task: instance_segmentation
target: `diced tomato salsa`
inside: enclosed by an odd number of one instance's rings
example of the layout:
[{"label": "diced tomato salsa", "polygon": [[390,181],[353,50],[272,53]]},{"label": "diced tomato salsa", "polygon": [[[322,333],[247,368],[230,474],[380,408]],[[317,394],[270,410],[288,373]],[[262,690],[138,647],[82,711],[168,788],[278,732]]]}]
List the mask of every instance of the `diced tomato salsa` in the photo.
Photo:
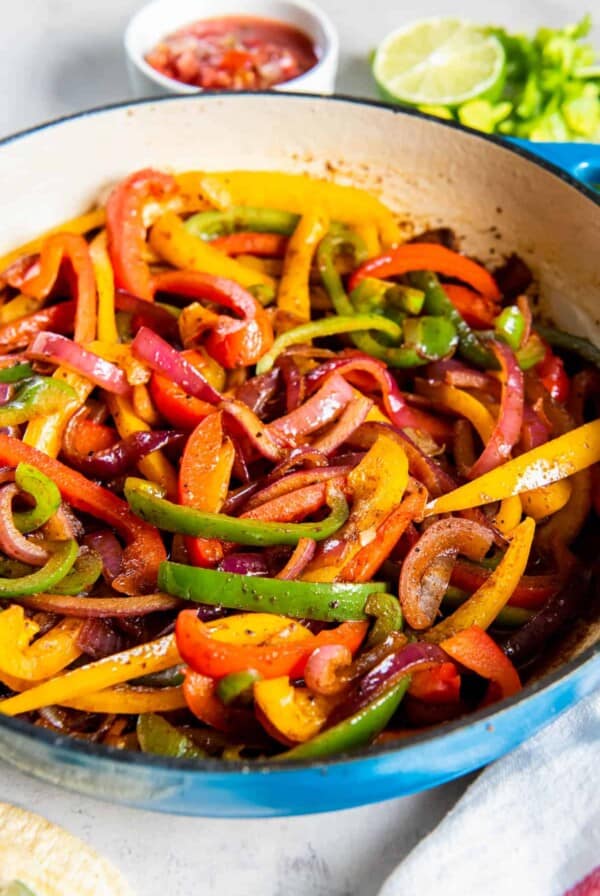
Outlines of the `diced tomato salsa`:
[{"label": "diced tomato salsa", "polygon": [[267,89],[297,77],[312,68],[318,61],[313,43],[304,32],[283,22],[255,17],[228,16],[194,22],[165,37],[145,57],[147,62],[161,74],[189,85],[207,89],[251,90]]}]

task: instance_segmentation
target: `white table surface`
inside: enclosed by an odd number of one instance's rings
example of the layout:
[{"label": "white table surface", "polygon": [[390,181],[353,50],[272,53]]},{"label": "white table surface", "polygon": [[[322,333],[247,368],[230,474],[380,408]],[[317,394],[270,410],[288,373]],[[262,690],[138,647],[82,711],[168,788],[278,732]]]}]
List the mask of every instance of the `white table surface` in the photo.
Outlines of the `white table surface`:
[{"label": "white table surface", "polygon": [[[464,790],[467,779],[451,783],[430,792],[365,808],[303,818],[235,821],[166,816],[104,804],[32,779],[0,763],[0,799],[37,811],[85,839],[120,868],[140,896],[255,896],[374,896],[387,874],[451,807]],[[129,0],[2,0],[3,34],[0,56],[0,137],[35,124],[88,107],[126,99],[130,94],[120,39],[129,16],[144,3]],[[374,96],[365,55],[389,30],[419,16],[457,14],[524,30],[543,24],[556,26],[569,22],[597,4],[579,0],[487,0],[484,11],[478,0],[408,0],[403,4],[389,0],[321,0],[338,28],[343,49],[337,86],[341,92]]]}]

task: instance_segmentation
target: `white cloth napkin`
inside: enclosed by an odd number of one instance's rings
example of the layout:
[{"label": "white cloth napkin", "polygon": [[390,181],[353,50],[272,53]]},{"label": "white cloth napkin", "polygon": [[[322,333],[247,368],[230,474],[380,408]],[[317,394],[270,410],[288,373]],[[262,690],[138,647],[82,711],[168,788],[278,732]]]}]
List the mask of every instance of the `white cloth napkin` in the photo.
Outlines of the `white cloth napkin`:
[{"label": "white cloth napkin", "polygon": [[594,694],[564,715],[529,741],[485,770],[468,789],[462,798],[436,829],[417,846],[385,882],[379,896],[421,896],[438,893],[455,896],[561,896],[600,864],[600,694]]}]

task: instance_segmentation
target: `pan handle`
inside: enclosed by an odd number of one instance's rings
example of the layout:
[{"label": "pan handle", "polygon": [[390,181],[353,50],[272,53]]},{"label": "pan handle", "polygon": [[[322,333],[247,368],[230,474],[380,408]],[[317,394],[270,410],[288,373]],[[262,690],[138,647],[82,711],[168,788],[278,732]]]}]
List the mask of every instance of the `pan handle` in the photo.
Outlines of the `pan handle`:
[{"label": "pan handle", "polygon": [[536,143],[515,138],[514,142],[543,159],[559,167],[588,187],[600,187],[600,145],[591,143],[562,143],[542,142]]}]

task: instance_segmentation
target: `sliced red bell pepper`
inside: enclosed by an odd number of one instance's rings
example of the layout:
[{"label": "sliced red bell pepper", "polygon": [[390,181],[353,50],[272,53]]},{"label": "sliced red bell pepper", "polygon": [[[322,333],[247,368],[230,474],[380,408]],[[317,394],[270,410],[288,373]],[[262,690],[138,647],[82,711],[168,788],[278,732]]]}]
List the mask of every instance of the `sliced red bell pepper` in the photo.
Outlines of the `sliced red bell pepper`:
[{"label": "sliced red bell pepper", "polygon": [[[524,575],[521,579],[507,604],[511,606],[533,610],[541,608],[548,599],[558,593],[562,584],[559,575],[542,575],[532,576]],[[458,560],[453,568],[450,581],[451,585],[469,593],[477,591],[492,574],[492,570],[482,567],[478,567],[461,560]]]},{"label": "sliced red bell pepper", "polygon": [[209,354],[227,369],[255,364],[273,343],[273,331],[269,317],[258,301],[246,290],[233,280],[192,271],[173,271],[156,276],[154,283],[156,290],[174,293],[191,298],[207,301],[231,310],[241,317],[237,318],[226,315],[218,315],[215,325],[211,327],[205,341],[205,346]]},{"label": "sliced red bell pepper", "polygon": [[117,185],[110,194],[106,208],[106,220],[108,247],[115,277],[115,285],[141,298],[148,300],[153,300],[153,290],[150,270],[147,263],[143,260],[143,250],[146,230],[143,219],[143,208],[148,199],[162,200],[174,194],[178,188],[175,179],[170,175],[149,168],[135,172]]},{"label": "sliced red bell pepper", "polygon": [[501,649],[485,631],[477,626],[472,626],[441,642],[440,647],[454,660],[484,678],[488,679],[490,683],[484,701],[485,705],[510,696],[518,692],[522,688],[518,673],[512,663]]},{"label": "sliced red bell pepper", "polygon": [[314,483],[276,497],[240,515],[243,518],[258,520],[282,522],[292,522],[300,520],[322,508],[326,504],[328,487],[341,488],[346,477],[332,477],[328,480]]},{"label": "sliced red bell pepper", "polygon": [[194,610],[184,610],[179,614],[176,625],[176,637],[178,648],[184,661],[193,669],[203,675],[219,678],[231,673],[253,668],[264,678],[275,678],[288,675],[292,678],[301,676],[309,656],[316,648],[329,644],[339,644],[347,647],[354,654],[364,639],[368,626],[367,622],[346,622],[331,630],[322,631],[318,635],[290,642],[284,635],[269,638],[265,644],[232,643],[218,640],[211,636],[210,629],[198,617]]},{"label": "sliced red bell pepper", "polygon": [[[214,413],[215,409],[214,405],[188,394],[177,384],[166,377],[154,372],[151,377],[149,386],[152,399],[158,410],[165,419],[175,427],[179,429],[189,430],[193,429],[210,414]],[[204,374],[205,361],[201,353],[194,350],[186,350],[181,353],[183,358]]]},{"label": "sliced red bell pepper", "polygon": [[455,278],[470,286],[487,299],[496,302],[501,296],[497,285],[491,274],[482,266],[468,258],[441,245],[426,243],[406,243],[390,250],[384,254],[365,262],[356,269],[350,278],[349,287],[350,293],[367,276],[385,279],[415,271],[433,271],[444,276]]},{"label": "sliced red bell pepper", "polygon": [[96,336],[97,300],[94,270],[87,243],[82,236],[70,233],[58,233],[47,238],[43,245],[39,260],[40,269],[38,274],[23,283],[22,290],[25,294],[42,299],[50,294],[65,262],[71,291],[76,300],[74,335],[75,341],[81,343],[91,342]]},{"label": "sliced red bell pepper", "polygon": [[[181,504],[205,511],[218,512],[221,508],[227,494],[235,453],[230,440],[224,441],[222,421],[222,412],[216,412],[213,412],[199,424],[189,437],[182,458],[179,477],[179,500]],[[223,558],[223,544],[217,539],[188,537],[184,540],[190,557],[193,564],[204,567],[213,567]]]},{"label": "sliced red bell pepper", "polygon": [[443,284],[443,290],[469,326],[478,329],[492,329],[494,320],[499,310],[498,306],[468,287],[457,284]]},{"label": "sliced red bell pepper", "polygon": [[74,301],[66,301],[41,310],[6,324],[0,327],[0,351],[7,352],[27,347],[33,338],[40,332],[46,330],[61,334],[71,334],[73,329],[76,305]]},{"label": "sliced red bell pepper", "polygon": [[564,369],[564,364],[561,358],[555,355],[550,346],[546,344],[546,352],[542,361],[537,364],[535,369],[541,381],[546,389],[555,400],[563,404],[567,402],[570,394],[570,380]]},{"label": "sliced red bell pepper", "polygon": [[211,246],[218,249],[228,255],[234,256],[245,254],[271,258],[284,258],[287,249],[288,237],[278,234],[248,231],[250,232],[238,232],[211,240]]},{"label": "sliced red bell pepper", "polygon": [[450,662],[446,662],[432,668],[414,672],[412,676],[408,691],[409,695],[426,703],[441,704],[458,702],[460,698],[460,690],[461,680],[456,665]]},{"label": "sliced red bell pepper", "polygon": [[0,463],[15,467],[22,462],[29,464],[48,476],[58,487],[64,499],[76,509],[106,523],[120,534],[127,543],[123,556],[123,570],[112,582],[113,587],[120,592],[131,595],[155,589],[159,564],[166,559],[166,551],[158,530],[136,516],[122,499],[56,460],[17,439],[0,433]]}]

